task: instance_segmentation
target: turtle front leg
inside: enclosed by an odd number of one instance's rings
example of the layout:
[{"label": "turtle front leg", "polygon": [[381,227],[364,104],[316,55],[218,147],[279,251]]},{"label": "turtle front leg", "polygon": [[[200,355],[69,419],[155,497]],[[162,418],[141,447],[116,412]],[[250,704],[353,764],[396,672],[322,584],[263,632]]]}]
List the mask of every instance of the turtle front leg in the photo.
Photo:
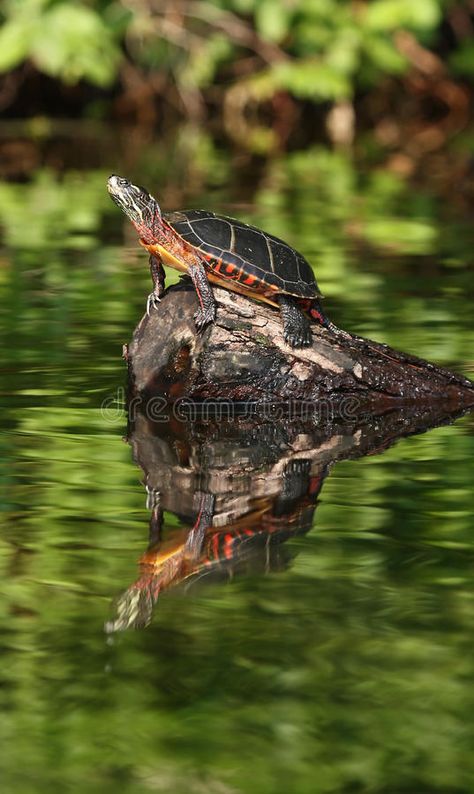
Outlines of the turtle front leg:
[{"label": "turtle front leg", "polygon": [[159,491],[146,485],[146,506],[151,512],[149,527],[149,548],[157,545],[161,541],[163,518],[163,510],[160,504],[160,499],[161,495]]},{"label": "turtle front leg", "polygon": [[216,304],[212,290],[208,280],[204,266],[201,262],[197,262],[189,266],[188,273],[191,278],[196,291],[200,306],[199,310],[194,314],[194,318],[198,332],[202,331],[204,327],[215,320],[216,316]]},{"label": "turtle front leg", "polygon": [[215,504],[215,497],[211,494],[196,491],[195,498],[199,503],[199,512],[195,523],[186,540],[185,547],[186,551],[193,559],[197,559],[201,552],[205,536],[207,530],[212,527]]},{"label": "turtle front leg", "polygon": [[147,302],[147,315],[149,315],[152,308],[155,309],[160,301],[165,289],[165,272],[160,259],[152,253],[149,258],[149,263],[153,286],[153,291],[148,295]]},{"label": "turtle front leg", "polygon": [[283,323],[283,333],[285,341],[293,348],[298,348],[310,346],[312,342],[312,334],[310,322],[307,317],[298,304],[297,299],[286,295],[279,295],[278,300]]}]

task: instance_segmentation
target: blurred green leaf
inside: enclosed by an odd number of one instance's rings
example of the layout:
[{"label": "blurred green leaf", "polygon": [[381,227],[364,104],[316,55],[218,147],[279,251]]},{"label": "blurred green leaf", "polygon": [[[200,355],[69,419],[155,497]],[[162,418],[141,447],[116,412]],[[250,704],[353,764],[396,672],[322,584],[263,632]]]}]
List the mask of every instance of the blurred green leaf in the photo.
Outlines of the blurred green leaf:
[{"label": "blurred green leaf", "polygon": [[184,84],[190,87],[204,88],[211,85],[220,64],[228,58],[232,50],[232,46],[227,37],[220,33],[215,33],[206,40],[205,46],[197,47],[190,55],[189,59],[181,73],[181,78]]},{"label": "blurred green leaf", "polygon": [[402,74],[406,69],[408,64],[406,59],[396,48],[391,38],[386,38],[379,36],[370,35],[364,38],[364,54],[369,58],[371,69],[376,69],[391,74]]},{"label": "blurred green leaf", "polygon": [[0,29],[0,71],[5,72],[15,68],[29,55],[34,37],[35,33],[35,21],[22,16],[6,22]]},{"label": "blurred green leaf", "polygon": [[284,0],[277,2],[274,0],[257,0],[255,11],[255,19],[257,32],[265,39],[276,42],[281,41],[287,33],[289,29],[289,23],[292,16],[292,6]]},{"label": "blurred green leaf", "polygon": [[73,83],[81,79],[87,79],[96,84],[105,86],[111,83],[115,77],[117,65],[120,59],[120,54],[108,29],[97,13],[85,7],[66,4],[60,4],[52,7],[43,18],[43,27],[32,43],[32,57],[39,67],[49,74],[56,76],[62,76],[65,81]]},{"label": "blurred green leaf", "polygon": [[374,0],[367,4],[365,11],[365,22],[370,29],[382,31],[395,30],[404,27],[412,29],[433,29],[440,21],[442,6],[439,0],[420,0],[416,3],[411,0]]},{"label": "blurred green leaf", "polygon": [[349,80],[337,70],[317,59],[308,59],[304,60],[279,63],[271,69],[261,73],[248,82],[251,94],[257,98],[264,99],[268,98],[277,90],[286,90],[298,97],[304,99],[339,99],[346,98],[351,95],[351,85]]},{"label": "blurred green leaf", "polygon": [[[24,4],[13,2],[6,8],[10,15],[0,30],[0,71],[8,71],[29,57],[41,71],[70,83],[85,79],[102,87],[111,84],[116,77],[118,65],[122,56],[111,28],[99,12],[79,3],[59,2],[52,4],[46,0],[25,0]],[[120,28],[116,19],[113,24],[119,32]]]}]

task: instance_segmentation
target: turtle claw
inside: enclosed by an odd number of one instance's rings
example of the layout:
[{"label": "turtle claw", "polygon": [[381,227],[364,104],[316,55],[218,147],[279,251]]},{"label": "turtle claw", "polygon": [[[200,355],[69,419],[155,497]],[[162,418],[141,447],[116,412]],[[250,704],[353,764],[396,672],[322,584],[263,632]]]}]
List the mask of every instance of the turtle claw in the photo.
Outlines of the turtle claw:
[{"label": "turtle claw", "polygon": [[157,489],[151,487],[146,484],[145,486],[146,490],[146,508],[150,510],[156,509],[160,504],[161,492]]},{"label": "turtle claw", "polygon": [[157,309],[159,303],[161,299],[155,292],[151,292],[148,296],[146,306],[146,313],[149,317],[152,309]]},{"label": "turtle claw", "polygon": [[293,296],[279,295],[279,301],[283,324],[283,336],[286,343],[293,348],[301,348],[310,346],[312,343],[312,331],[309,320],[302,310]]},{"label": "turtle claw", "polygon": [[293,348],[302,348],[311,346],[312,342],[312,334],[311,329],[302,327],[296,331],[292,330],[284,330],[284,338],[286,343]]},{"label": "turtle claw", "polygon": [[215,321],[216,315],[216,311],[215,306],[211,306],[204,311],[200,308],[194,315],[194,319],[196,327],[198,332],[202,332],[206,326]]}]

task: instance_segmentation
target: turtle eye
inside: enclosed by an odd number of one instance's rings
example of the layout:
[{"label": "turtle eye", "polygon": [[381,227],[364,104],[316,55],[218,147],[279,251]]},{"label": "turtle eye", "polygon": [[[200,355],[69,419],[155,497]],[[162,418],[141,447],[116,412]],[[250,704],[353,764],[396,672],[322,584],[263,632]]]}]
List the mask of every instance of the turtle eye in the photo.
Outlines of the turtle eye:
[{"label": "turtle eye", "polygon": [[144,186],[135,185],[137,186],[133,185],[134,189],[140,194],[142,194],[147,197],[150,195],[146,188],[142,187]]}]

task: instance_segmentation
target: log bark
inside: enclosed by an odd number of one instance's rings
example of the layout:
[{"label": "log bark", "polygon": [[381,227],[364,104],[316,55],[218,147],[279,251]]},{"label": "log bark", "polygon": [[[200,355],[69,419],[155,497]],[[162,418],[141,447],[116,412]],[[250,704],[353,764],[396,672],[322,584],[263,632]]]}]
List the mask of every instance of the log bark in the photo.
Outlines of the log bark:
[{"label": "log bark", "polygon": [[350,402],[352,415],[366,412],[383,413],[401,405],[437,402],[446,410],[453,411],[474,406],[474,383],[466,378],[408,354],[398,352],[385,345],[352,335],[341,336],[313,324],[313,346],[295,351],[284,342],[279,312],[271,307],[223,289],[213,288],[218,307],[216,322],[199,335],[196,331],[193,316],[198,306],[193,286],[183,280],[167,290],[158,308],[143,317],[126,349],[132,393],[145,401],[158,394],[171,403],[184,397],[193,400],[218,400],[287,403],[298,401],[317,406],[328,400],[333,408]]}]

